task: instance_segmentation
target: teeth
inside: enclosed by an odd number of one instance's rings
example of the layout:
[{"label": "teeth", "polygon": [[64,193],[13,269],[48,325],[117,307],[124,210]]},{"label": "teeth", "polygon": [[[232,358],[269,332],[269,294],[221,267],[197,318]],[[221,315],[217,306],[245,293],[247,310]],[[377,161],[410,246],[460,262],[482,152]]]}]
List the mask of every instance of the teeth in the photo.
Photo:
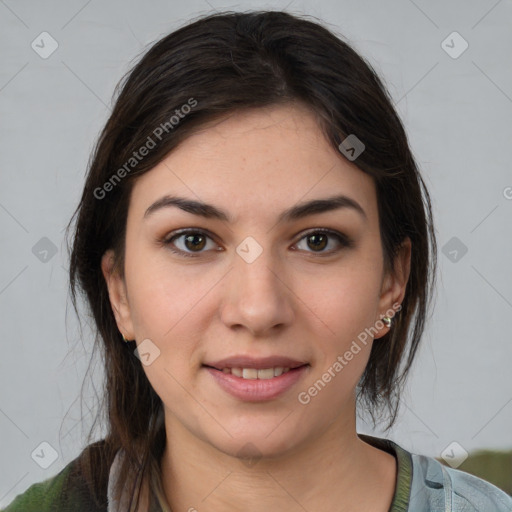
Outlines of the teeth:
[{"label": "teeth", "polygon": [[224,373],[230,373],[237,377],[239,377],[252,380],[257,379],[264,380],[279,376],[289,371],[291,368],[276,367],[274,368],[261,369],[247,368],[223,368],[222,371]]},{"label": "teeth", "polygon": [[258,370],[253,368],[244,368],[242,371],[242,377],[245,379],[257,379],[258,377]]},{"label": "teeth", "polygon": [[260,369],[257,371],[257,375],[258,379],[269,379],[274,377],[274,372],[273,368],[268,368],[270,369]]},{"label": "teeth", "polygon": [[238,377],[242,377],[243,375],[243,370],[240,368],[231,368],[231,373],[236,376]]}]

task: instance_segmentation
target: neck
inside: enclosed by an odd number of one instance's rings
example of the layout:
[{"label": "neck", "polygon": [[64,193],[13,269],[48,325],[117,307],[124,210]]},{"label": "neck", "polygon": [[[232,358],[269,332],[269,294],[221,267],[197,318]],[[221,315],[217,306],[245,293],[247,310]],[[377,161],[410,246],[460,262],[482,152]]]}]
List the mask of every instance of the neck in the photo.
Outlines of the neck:
[{"label": "neck", "polygon": [[244,459],[224,453],[191,433],[173,416],[166,416],[167,441],[162,460],[162,479],[165,494],[172,510],[227,512],[243,510],[250,512],[259,512],[282,509],[291,511],[320,510],[356,511],[361,510],[387,511],[393,498],[396,476],[396,463],[394,457],[365,443],[356,435],[355,414],[350,420],[333,422],[327,431],[278,456]]}]

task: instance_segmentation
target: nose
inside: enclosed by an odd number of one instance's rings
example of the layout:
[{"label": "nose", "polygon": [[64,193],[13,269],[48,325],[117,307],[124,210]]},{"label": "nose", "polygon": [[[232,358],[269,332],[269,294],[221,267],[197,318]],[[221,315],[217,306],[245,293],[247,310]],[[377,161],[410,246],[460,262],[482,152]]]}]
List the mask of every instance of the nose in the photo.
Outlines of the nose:
[{"label": "nose", "polygon": [[294,313],[292,305],[293,301],[293,294],[280,263],[271,257],[270,251],[265,250],[250,264],[237,254],[234,259],[233,267],[227,275],[221,309],[221,319],[229,328],[241,330],[245,329],[254,337],[261,337],[268,336],[278,329],[282,329],[292,323]]}]

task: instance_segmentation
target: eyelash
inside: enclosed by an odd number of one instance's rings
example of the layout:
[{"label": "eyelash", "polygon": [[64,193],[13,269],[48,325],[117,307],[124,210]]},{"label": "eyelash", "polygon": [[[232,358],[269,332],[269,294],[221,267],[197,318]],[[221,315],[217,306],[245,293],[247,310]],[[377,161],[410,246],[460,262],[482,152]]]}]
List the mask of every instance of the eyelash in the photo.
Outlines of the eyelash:
[{"label": "eyelash", "polygon": [[[353,240],[343,234],[336,231],[324,228],[317,228],[306,232],[296,243],[296,244],[313,234],[323,234],[328,235],[336,239],[341,246],[341,247],[327,252],[323,251],[318,252],[312,251],[306,251],[321,257],[325,257],[337,253],[343,248],[352,248],[354,245]],[[184,229],[182,230],[176,231],[161,241],[165,245],[174,253],[184,257],[195,258],[199,257],[204,251],[193,253],[187,252],[173,247],[173,241],[182,236],[187,235],[199,235],[207,237],[214,241],[212,236],[207,231],[196,229]]]}]

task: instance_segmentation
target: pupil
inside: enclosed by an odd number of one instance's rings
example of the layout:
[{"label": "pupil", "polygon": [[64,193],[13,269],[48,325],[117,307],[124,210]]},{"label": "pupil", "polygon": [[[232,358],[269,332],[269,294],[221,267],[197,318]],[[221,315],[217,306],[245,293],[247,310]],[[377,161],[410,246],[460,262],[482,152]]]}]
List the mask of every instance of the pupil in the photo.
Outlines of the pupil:
[{"label": "pupil", "polygon": [[[188,235],[186,238],[186,242],[184,243],[188,244],[188,242],[191,242],[194,248],[202,249],[204,246],[204,237],[201,235],[196,235]],[[196,239],[198,238],[202,239],[203,243],[199,242],[194,242],[195,238]],[[192,248],[187,245],[188,249]]]},{"label": "pupil", "polygon": [[326,241],[327,237],[323,234],[312,234],[314,235],[310,235],[309,239],[310,243],[312,240],[313,242],[314,247],[322,249],[326,246]]}]

